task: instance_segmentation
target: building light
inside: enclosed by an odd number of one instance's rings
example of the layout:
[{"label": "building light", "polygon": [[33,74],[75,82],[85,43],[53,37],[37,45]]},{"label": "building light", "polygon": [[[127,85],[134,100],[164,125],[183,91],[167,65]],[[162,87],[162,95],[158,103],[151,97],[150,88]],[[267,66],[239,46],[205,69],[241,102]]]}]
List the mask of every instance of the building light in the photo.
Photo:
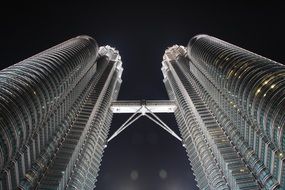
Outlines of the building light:
[{"label": "building light", "polygon": [[256,93],[257,95],[261,90],[261,88],[259,88]]}]

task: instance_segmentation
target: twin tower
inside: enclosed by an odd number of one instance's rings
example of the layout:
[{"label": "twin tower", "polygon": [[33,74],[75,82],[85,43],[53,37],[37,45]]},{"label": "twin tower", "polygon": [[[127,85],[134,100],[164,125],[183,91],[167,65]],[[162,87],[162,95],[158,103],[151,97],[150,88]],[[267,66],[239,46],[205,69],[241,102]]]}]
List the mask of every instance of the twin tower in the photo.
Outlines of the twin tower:
[{"label": "twin tower", "polygon": [[[109,129],[115,109],[110,109],[117,98],[122,81],[121,77],[123,69],[119,52],[110,46],[99,47],[94,39],[88,36],[78,36],[0,71],[0,190],[21,189],[57,190],[68,189],[94,189],[103,152],[106,146]],[[162,64],[163,79],[177,121],[183,145],[187,151],[192,169],[195,175],[198,188],[203,189],[224,190],[285,189],[285,66],[236,46],[207,35],[197,35],[191,39],[187,47],[176,45],[167,49],[164,54]],[[144,111],[152,111],[144,106]]]}]

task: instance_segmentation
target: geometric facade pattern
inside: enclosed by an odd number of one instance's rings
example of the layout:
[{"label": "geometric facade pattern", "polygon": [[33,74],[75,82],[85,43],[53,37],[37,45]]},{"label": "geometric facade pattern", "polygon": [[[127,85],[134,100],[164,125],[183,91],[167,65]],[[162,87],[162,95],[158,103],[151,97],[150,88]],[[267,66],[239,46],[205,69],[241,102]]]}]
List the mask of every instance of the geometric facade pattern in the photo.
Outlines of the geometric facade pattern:
[{"label": "geometric facade pattern", "polygon": [[205,35],[198,35],[190,40],[187,48],[176,45],[166,50],[162,64],[162,69],[164,76],[164,82],[170,98],[177,101],[178,108],[175,114],[188,155],[200,189],[285,189],[285,170],[284,159],[285,137],[284,133],[285,123],[285,66],[263,57],[213,37]]},{"label": "geometric facade pattern", "polygon": [[116,99],[121,83],[122,65],[118,51],[107,46],[99,48],[95,40],[87,36],[78,36],[7,68],[0,72],[0,109],[1,113],[0,124],[0,165],[1,169],[0,180],[0,189],[41,189],[93,189],[98,172],[112,117],[112,112],[108,109],[112,101]]},{"label": "geometric facade pattern", "polygon": [[[199,189],[238,189],[242,190],[263,189],[285,189],[285,66],[276,62],[208,35],[197,35],[191,39],[187,47],[175,45],[167,49],[163,57],[162,66],[163,79],[170,101],[116,101],[122,81],[121,76],[123,71],[121,59],[118,51],[108,46],[99,47],[94,39],[88,36],[78,36],[0,71],[0,190],[21,189],[58,189],[94,189],[104,149],[108,142],[109,130],[113,113],[135,113],[111,138],[117,135],[134,121],[128,122],[137,114],[146,116],[181,141],[187,152]],[[174,112],[180,132],[181,138],[153,113]]]}]

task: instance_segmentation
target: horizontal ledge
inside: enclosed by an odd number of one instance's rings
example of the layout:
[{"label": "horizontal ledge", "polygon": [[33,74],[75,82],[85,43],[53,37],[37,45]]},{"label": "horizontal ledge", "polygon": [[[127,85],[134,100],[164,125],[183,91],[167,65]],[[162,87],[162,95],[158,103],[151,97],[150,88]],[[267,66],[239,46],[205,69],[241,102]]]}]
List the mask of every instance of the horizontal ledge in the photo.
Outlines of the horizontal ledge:
[{"label": "horizontal ledge", "polygon": [[120,101],[116,101],[112,102],[111,107],[112,112],[115,113],[150,113],[148,112],[157,113],[172,113],[176,110],[177,106],[176,107],[175,101],[169,100],[118,100]]}]

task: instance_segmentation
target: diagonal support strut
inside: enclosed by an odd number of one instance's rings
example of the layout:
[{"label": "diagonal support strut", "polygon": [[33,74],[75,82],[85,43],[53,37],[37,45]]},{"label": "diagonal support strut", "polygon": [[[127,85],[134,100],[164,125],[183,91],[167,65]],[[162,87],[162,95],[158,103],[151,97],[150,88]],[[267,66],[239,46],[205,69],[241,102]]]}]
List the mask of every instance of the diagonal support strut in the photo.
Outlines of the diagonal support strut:
[{"label": "diagonal support strut", "polygon": [[173,101],[161,100],[149,100],[147,101],[144,100],[140,101],[117,101],[112,103],[111,110],[115,113],[133,113],[127,120],[127,121],[122,124],[107,141],[108,143],[123,131],[129,126],[141,117],[145,116],[170,134],[174,137],[180,141],[182,141],[182,139],[166,124],[154,113],[171,113],[175,111],[176,107],[176,106]]}]

